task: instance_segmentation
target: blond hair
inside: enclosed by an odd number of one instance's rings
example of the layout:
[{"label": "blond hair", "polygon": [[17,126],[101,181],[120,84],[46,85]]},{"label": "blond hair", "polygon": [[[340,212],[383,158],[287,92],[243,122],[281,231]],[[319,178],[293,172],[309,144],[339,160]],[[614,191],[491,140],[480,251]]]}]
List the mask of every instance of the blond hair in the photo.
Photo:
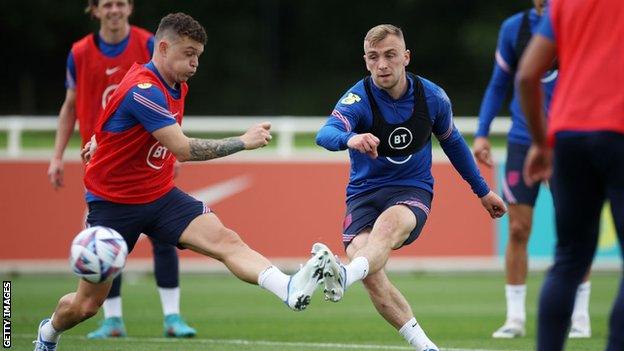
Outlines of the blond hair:
[{"label": "blond hair", "polygon": [[[90,14],[93,18],[93,8],[99,6],[99,0],[88,0],[87,3],[87,5],[84,11],[85,13],[86,14]],[[133,0],[128,0],[128,4],[132,6],[134,2]]]},{"label": "blond hair", "polygon": [[404,40],[402,29],[398,27],[390,24],[382,24],[374,27],[369,30],[364,39],[364,43],[368,42],[370,46],[374,46],[378,43],[383,40],[389,35],[396,35],[399,39]]}]

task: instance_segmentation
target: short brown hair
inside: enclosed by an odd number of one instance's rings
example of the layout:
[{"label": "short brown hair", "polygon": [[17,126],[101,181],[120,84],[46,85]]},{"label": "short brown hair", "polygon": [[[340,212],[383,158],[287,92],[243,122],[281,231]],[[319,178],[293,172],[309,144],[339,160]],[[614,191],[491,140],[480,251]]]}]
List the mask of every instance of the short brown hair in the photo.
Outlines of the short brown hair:
[{"label": "short brown hair", "polygon": [[[85,12],[87,14],[91,14],[93,17],[92,9],[93,11],[93,7],[97,7],[99,4],[99,0],[88,0],[87,3],[87,7],[86,5]],[[133,5],[134,1],[132,0],[128,0],[129,5]]]},{"label": "short brown hair", "polygon": [[369,43],[369,45],[374,46],[378,43],[383,40],[389,35],[396,35],[399,39],[404,40],[402,29],[398,27],[390,24],[382,24],[374,27],[369,30],[365,36],[364,41]]},{"label": "short brown hair", "polygon": [[195,41],[205,45],[207,39],[207,35],[204,28],[200,23],[190,16],[181,12],[169,14],[162,18],[155,35],[157,40],[161,39],[165,34],[167,32],[173,33],[181,37],[187,37]]}]

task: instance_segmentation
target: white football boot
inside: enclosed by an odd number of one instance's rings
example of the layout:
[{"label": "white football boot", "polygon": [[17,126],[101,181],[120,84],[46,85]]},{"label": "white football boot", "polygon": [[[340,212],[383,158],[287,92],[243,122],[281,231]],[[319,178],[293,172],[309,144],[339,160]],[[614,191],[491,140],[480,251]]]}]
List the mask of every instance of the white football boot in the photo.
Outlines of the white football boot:
[{"label": "white football boot", "polygon": [[571,338],[591,338],[591,328],[589,319],[586,315],[581,317],[573,318],[568,337]]},{"label": "white football boot", "polygon": [[339,261],[336,256],[333,255],[327,246],[321,243],[315,243],[312,249],[312,253],[323,251],[329,252],[329,256],[323,274],[323,278],[325,299],[329,301],[336,302],[340,301],[344,295],[346,280],[346,271],[343,265]]},{"label": "white football boot", "polygon": [[331,255],[331,251],[320,250],[317,252],[313,252],[313,256],[302,266],[298,272],[291,276],[288,285],[288,296],[285,302],[290,308],[296,311],[301,311],[307,308],[311,301],[311,297],[323,278],[323,272],[328,259]]},{"label": "white football boot", "polygon": [[522,337],[526,335],[524,322],[516,320],[507,320],[505,324],[493,333],[492,336],[494,338],[513,338]]}]

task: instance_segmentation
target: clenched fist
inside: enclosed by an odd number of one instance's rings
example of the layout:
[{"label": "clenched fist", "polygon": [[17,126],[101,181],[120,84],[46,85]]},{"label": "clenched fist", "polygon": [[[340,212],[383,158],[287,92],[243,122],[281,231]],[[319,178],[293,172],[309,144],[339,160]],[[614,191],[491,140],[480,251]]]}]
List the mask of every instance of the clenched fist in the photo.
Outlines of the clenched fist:
[{"label": "clenched fist", "polygon": [[259,124],[248,129],[246,133],[241,136],[240,138],[243,142],[246,150],[251,150],[262,147],[266,146],[271,141],[272,137],[270,133],[271,123],[269,122],[263,122]]}]

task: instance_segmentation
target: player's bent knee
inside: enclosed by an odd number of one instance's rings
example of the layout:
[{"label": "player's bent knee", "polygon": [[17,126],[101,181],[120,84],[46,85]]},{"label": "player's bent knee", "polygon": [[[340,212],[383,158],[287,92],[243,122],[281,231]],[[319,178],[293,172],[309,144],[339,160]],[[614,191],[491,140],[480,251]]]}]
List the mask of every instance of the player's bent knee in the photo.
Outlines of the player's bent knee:
[{"label": "player's bent knee", "polygon": [[512,221],[510,224],[509,231],[510,241],[520,244],[525,244],[528,242],[530,233],[530,224],[520,221]]},{"label": "player's bent knee", "polygon": [[211,248],[214,254],[216,259],[221,260],[221,261],[225,259],[229,256],[235,254],[241,250],[249,249],[247,245],[236,232],[226,227],[220,228],[216,239],[213,243],[212,248]]},{"label": "player's bent knee", "polygon": [[386,239],[392,241],[393,243],[406,240],[410,232],[417,226],[417,219],[413,212],[407,207],[403,205],[395,205],[384,212],[377,220],[372,234],[378,234],[376,239]]},{"label": "player's bent knee", "polygon": [[226,227],[224,227],[220,229],[220,235],[219,233],[220,240],[219,240],[222,245],[233,247],[243,246],[245,245],[240,236],[234,231]]}]

